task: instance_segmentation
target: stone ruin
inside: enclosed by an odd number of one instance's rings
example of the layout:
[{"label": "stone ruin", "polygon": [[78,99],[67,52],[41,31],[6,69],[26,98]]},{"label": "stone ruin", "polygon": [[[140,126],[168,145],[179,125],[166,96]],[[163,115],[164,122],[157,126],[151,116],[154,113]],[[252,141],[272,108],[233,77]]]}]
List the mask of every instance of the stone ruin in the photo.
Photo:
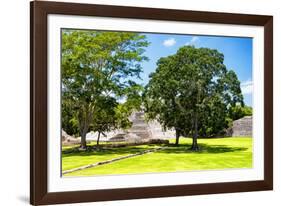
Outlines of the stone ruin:
[{"label": "stone ruin", "polygon": [[157,139],[165,139],[174,137],[175,133],[175,132],[171,131],[167,132],[163,131],[163,130],[160,124],[156,121],[152,121],[148,122],[146,121],[144,116],[144,112],[138,111],[140,112],[135,112],[131,115],[130,120],[131,122],[132,120],[132,127],[129,129],[125,131],[120,131],[114,136],[110,138],[109,137],[109,141],[122,141],[138,143],[141,142],[152,142]]},{"label": "stone ruin", "polygon": [[[137,142],[150,139],[167,139],[175,137],[175,130],[168,130],[164,131],[160,123],[155,120],[147,122],[144,117],[144,112],[136,112],[132,114],[130,119],[133,124],[129,130],[125,131],[119,131],[109,138],[110,141],[120,141]],[[252,116],[246,116],[242,118],[234,121],[231,128],[227,129],[227,134],[224,136],[252,136]]]},{"label": "stone ruin", "polygon": [[[114,140],[125,141],[138,141],[150,139],[164,139],[175,138],[175,131],[173,130],[168,130],[164,131],[161,125],[158,121],[155,120],[147,122],[144,117],[144,112],[136,112],[134,113],[133,113],[130,119],[131,120],[133,124],[131,128],[129,130],[125,131],[120,131],[112,137],[108,139],[110,139],[110,141]],[[227,130],[227,134],[224,136],[252,136],[252,116],[246,116],[242,118],[234,121],[232,127],[228,129]]]},{"label": "stone ruin", "polygon": [[[166,139],[175,137],[175,132],[174,130],[170,130],[164,131],[161,126],[159,122],[155,121],[151,121],[147,122],[144,116],[144,112],[140,111],[136,112],[134,112],[129,118],[132,123],[132,127],[127,130],[116,130],[108,132],[105,133],[100,135],[100,141],[121,142],[137,143],[146,142],[154,142],[161,139],[164,140]],[[96,141],[98,136],[99,135],[95,132],[89,132],[86,137],[88,142],[89,141]],[[76,138],[76,139],[80,141],[80,137]]]},{"label": "stone ruin", "polygon": [[72,137],[72,136],[67,134],[64,130],[62,130],[61,135],[61,140],[63,145],[74,144],[78,144],[80,143],[80,139]]},{"label": "stone ruin", "polygon": [[[162,127],[159,122],[155,120],[147,122],[144,116],[144,112],[138,111],[140,112],[135,112],[131,115],[130,120],[132,123],[132,127],[127,130],[116,130],[105,133],[105,135],[101,134],[100,141],[121,142],[137,143],[146,142],[152,142],[156,140],[166,140],[170,138],[175,138],[175,130],[170,130],[164,131]],[[252,136],[252,116],[246,116],[234,121],[232,127],[227,129],[225,136]],[[80,143],[80,138],[74,138],[69,135],[64,131],[62,131],[62,144],[75,144]],[[96,141],[98,134],[90,131],[87,135],[87,141]]]},{"label": "stone ruin", "polygon": [[130,118],[132,122],[132,126],[128,131],[128,133],[134,134],[140,137],[140,138],[145,139],[152,138],[152,135],[148,124],[145,120],[144,116],[144,112],[135,112]]},{"label": "stone ruin", "polygon": [[252,136],[252,116],[246,116],[242,118],[237,120],[233,121],[233,125],[230,129],[230,135],[228,136]]}]

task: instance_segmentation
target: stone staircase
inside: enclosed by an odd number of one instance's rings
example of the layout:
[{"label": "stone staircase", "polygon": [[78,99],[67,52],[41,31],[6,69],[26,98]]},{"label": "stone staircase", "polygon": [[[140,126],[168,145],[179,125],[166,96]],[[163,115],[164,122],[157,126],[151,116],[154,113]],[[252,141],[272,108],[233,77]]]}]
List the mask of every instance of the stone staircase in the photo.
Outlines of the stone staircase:
[{"label": "stone staircase", "polygon": [[149,126],[146,122],[144,116],[144,112],[135,112],[133,116],[131,121],[133,122],[132,127],[129,129],[128,130],[129,135],[130,133],[138,136],[142,139],[148,139],[152,137]]}]

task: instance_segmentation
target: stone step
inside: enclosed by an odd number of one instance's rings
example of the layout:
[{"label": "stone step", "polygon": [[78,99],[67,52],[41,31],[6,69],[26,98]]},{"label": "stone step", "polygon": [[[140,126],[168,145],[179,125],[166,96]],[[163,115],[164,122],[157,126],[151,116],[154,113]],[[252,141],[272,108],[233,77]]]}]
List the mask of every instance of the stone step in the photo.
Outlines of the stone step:
[{"label": "stone step", "polygon": [[142,133],[140,132],[146,132],[150,131],[146,128],[140,129],[129,128],[131,129],[128,129],[128,132],[133,133],[138,132]]},{"label": "stone step", "polygon": [[152,136],[148,133],[146,134],[135,134],[138,136],[143,139],[148,139]]},{"label": "stone step", "polygon": [[147,124],[147,122],[138,120],[135,120],[131,122],[135,125],[136,124],[148,125]]},{"label": "stone step", "polygon": [[147,128],[147,126],[145,125],[134,125],[129,129],[132,130],[146,130]]},{"label": "stone step", "polygon": [[144,131],[129,131],[129,132],[137,135],[140,134],[146,134],[150,132],[146,130]]},{"label": "stone step", "polygon": [[137,112],[136,111],[135,116],[144,116],[144,112]]},{"label": "stone step", "polygon": [[133,122],[133,124],[147,124],[146,121],[142,120],[135,119],[131,122]]}]

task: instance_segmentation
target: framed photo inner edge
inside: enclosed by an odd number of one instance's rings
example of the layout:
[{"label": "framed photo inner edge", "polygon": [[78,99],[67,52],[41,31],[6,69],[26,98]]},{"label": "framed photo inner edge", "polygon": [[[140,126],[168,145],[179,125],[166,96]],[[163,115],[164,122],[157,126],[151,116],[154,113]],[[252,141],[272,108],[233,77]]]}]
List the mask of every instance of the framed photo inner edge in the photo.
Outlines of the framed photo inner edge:
[{"label": "framed photo inner edge", "polygon": [[[30,145],[30,203],[35,205],[100,201],[147,198],[177,196],[207,194],[269,190],[273,190],[273,16],[268,16],[224,13],[192,11],[161,9],[145,8],[84,4],[49,2],[37,2],[31,2],[30,9],[30,46],[31,50],[30,61]],[[66,192],[48,192],[48,175],[47,164],[48,160],[47,149],[47,126],[48,106],[47,102],[48,98],[47,79],[47,16],[50,14],[55,14],[85,16],[112,17],[119,18],[144,19],[176,21],[227,24],[242,25],[252,25],[264,27],[264,180],[252,181],[181,185],[110,189],[80,191]]]}]

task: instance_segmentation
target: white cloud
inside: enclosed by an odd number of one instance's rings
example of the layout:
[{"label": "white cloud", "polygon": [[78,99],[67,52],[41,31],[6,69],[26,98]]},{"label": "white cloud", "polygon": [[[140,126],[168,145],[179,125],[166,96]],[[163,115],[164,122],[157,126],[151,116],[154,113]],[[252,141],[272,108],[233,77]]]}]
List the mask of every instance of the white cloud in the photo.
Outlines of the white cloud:
[{"label": "white cloud", "polygon": [[176,44],[176,40],[174,38],[171,38],[164,40],[163,45],[167,47],[170,47]]},{"label": "white cloud", "polygon": [[198,38],[200,37],[198,37],[194,36],[196,37],[191,37],[193,38],[184,45],[194,45],[197,41],[198,43],[200,39]]},{"label": "white cloud", "polygon": [[253,82],[252,80],[248,80],[246,81],[241,83],[241,86],[242,94],[246,95],[244,94],[252,94],[253,90]]}]

